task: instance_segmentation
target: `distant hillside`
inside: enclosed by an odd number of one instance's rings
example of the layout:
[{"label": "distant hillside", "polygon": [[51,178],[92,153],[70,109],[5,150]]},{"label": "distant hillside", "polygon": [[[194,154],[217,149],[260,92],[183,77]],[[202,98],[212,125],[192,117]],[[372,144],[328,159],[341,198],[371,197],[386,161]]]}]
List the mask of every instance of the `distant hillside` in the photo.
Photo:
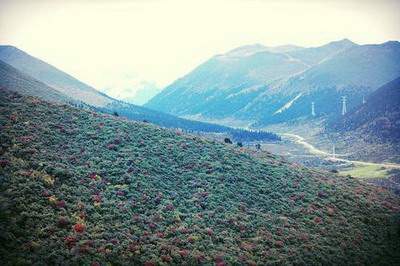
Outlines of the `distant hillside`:
[{"label": "distant hillside", "polygon": [[284,264],[289,265],[398,265],[400,249],[398,226],[399,200],[384,190],[353,179],[293,166],[270,155],[263,160],[254,158],[243,150],[139,122],[134,122],[73,108],[66,105],[55,105],[0,90],[0,97],[0,180],[0,255],[3,265],[54,265],[58,264],[89,265],[161,265],[165,264],[248,265]]},{"label": "distant hillside", "polygon": [[[224,133],[232,136],[233,140],[237,141],[252,140],[279,140],[278,136],[272,133],[266,132],[261,133],[248,131],[237,130],[232,128],[209,123],[206,123],[179,118],[175,116],[156,111],[139,106],[114,99],[105,95],[77,80],[71,76],[38,59],[33,57],[14,47],[10,46],[0,46],[0,57],[15,65],[20,71],[1,61],[0,62],[0,85],[7,89],[26,95],[36,96],[49,101],[78,104],[85,103],[84,107],[94,110],[100,111],[106,113],[120,115],[136,121],[146,121],[163,127],[172,128],[177,128],[189,131]],[[33,75],[41,80],[37,80],[29,75]]]},{"label": "distant hillside", "polygon": [[[215,56],[182,78],[176,81],[148,102],[145,106],[173,114],[186,117],[195,117],[200,120],[229,120],[247,121],[248,126],[259,127],[273,123],[286,122],[311,115],[311,102],[315,102],[316,116],[333,116],[340,114],[341,102],[341,96],[347,96],[349,110],[361,104],[362,96],[366,96],[382,85],[399,76],[400,72],[400,43],[395,41],[385,43],[377,45],[357,45],[346,39],[336,42],[332,42],[320,47],[300,48],[283,52],[258,45],[239,48],[222,55]],[[183,97],[186,101],[177,101]]]},{"label": "distant hillside", "polygon": [[0,60],[0,89],[6,89],[18,92],[25,95],[30,96],[34,96],[39,97],[45,100],[62,103],[71,102],[78,102],[57,91],[43,83],[34,79],[11,66],[4,62]]},{"label": "distant hillside", "polygon": [[343,131],[350,131],[359,130],[366,134],[366,136],[374,136],[381,141],[400,142],[400,77],[381,87],[374,92],[366,99],[366,103],[361,105],[356,109],[350,112],[330,125],[334,130]]},{"label": "distant hillside", "polygon": [[112,102],[113,99],[62,71],[47,63],[24,52],[13,46],[0,46],[0,60],[5,62],[24,73],[46,84],[59,91],[70,98],[81,101],[93,106],[99,107],[103,107]]}]

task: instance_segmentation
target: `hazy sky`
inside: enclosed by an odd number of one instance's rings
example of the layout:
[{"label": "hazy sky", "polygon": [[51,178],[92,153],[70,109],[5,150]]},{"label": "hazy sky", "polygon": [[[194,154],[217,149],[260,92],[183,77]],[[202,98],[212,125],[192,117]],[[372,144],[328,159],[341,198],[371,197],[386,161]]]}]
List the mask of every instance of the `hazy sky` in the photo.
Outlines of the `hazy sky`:
[{"label": "hazy sky", "polygon": [[400,20],[398,12],[400,8],[400,0],[331,0],[292,0],[269,1],[255,0],[174,0],[98,1],[94,0],[80,1],[35,0],[29,1],[15,0],[9,1],[0,0],[0,43],[14,45],[25,51],[46,61],[98,88],[113,87],[116,91],[132,84],[139,84],[143,81],[155,82],[159,86],[164,86],[187,73],[199,64],[215,54],[246,44],[259,43],[269,46],[285,44],[293,44],[307,46],[317,46],[333,40],[348,38],[360,44],[381,42],[400,39]]}]

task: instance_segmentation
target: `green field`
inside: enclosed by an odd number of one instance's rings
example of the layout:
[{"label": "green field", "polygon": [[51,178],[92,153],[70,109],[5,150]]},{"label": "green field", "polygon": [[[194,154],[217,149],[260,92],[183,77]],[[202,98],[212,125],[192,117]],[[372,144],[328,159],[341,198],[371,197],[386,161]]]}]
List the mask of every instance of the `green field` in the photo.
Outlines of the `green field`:
[{"label": "green field", "polygon": [[342,175],[350,175],[354,177],[361,178],[386,178],[388,175],[388,169],[385,168],[381,166],[375,165],[365,165],[357,164],[353,167],[344,169],[345,170],[340,171],[341,176]]}]

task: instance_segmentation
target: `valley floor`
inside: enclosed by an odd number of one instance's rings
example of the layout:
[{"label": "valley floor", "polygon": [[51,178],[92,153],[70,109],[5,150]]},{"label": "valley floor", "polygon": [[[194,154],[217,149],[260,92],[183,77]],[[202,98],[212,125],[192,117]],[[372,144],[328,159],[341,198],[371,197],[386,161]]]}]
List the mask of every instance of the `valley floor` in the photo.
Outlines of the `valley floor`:
[{"label": "valley floor", "polygon": [[[332,135],[323,134],[322,125],[323,121],[315,121],[296,124],[282,124],[269,126],[267,129],[281,134],[283,142],[279,143],[267,143],[263,144],[264,149],[270,152],[283,156],[290,161],[303,164],[304,165],[328,170],[337,171],[342,175],[350,175],[364,180],[393,190],[397,193],[400,193],[400,184],[398,180],[400,169],[400,164],[395,160],[390,162],[363,154],[362,156],[356,152],[360,143],[351,146],[342,139]],[[372,144],[365,144],[364,149],[378,150],[380,155],[384,154],[385,149],[382,145],[377,148]],[[388,147],[387,150],[387,156],[391,159],[395,156]],[[369,159],[374,160],[375,162],[367,160]]]}]

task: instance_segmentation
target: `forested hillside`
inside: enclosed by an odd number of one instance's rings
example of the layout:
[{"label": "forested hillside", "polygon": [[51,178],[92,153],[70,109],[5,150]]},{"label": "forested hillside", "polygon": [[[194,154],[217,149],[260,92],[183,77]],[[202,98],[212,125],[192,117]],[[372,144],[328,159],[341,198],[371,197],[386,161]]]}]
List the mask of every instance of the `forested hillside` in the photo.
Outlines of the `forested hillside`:
[{"label": "forested hillside", "polygon": [[0,89],[0,126],[1,130],[0,171],[0,256],[3,265],[78,264],[82,265],[135,264],[141,265],[196,264],[236,265],[245,264],[347,265],[351,264],[394,265],[399,264],[399,200],[385,190],[367,185],[349,177],[339,177],[330,173],[320,172],[289,164],[269,154],[263,160],[254,158],[242,149],[142,123],[46,102],[30,97],[28,98]]}]

